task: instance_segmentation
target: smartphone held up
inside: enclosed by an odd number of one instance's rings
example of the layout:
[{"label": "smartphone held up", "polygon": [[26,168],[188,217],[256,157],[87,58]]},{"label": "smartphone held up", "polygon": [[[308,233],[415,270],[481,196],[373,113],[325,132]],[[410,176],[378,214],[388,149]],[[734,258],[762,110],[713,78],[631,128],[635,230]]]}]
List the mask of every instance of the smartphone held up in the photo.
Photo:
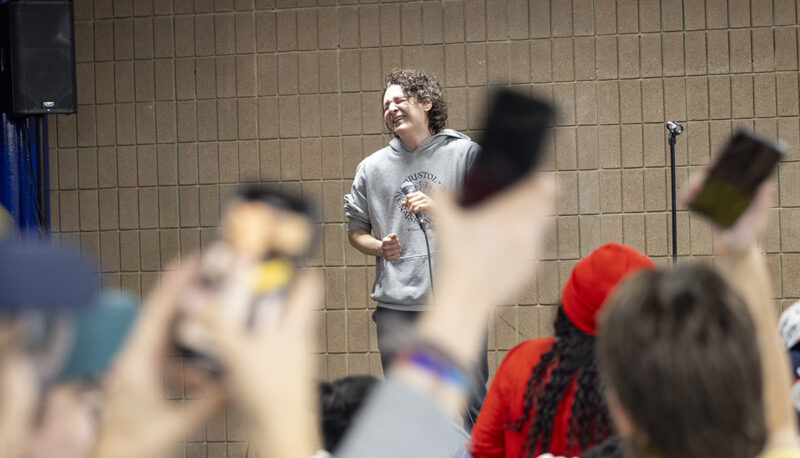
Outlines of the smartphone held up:
[{"label": "smartphone held up", "polygon": [[487,115],[484,122],[485,130],[479,140],[481,150],[466,176],[460,201],[462,205],[467,207],[477,204],[512,184],[532,171],[540,161],[542,145],[555,116],[555,109],[549,104],[508,88],[496,88],[491,95]]},{"label": "smartphone held up", "polygon": [[739,131],[734,134],[709,169],[706,177],[699,191],[688,204],[691,209],[703,215],[719,226],[731,227],[751,203],[759,186],[767,179],[784,154],[779,146],[743,131]]},{"label": "smartphone held up", "polygon": [[[290,291],[297,272],[315,237],[311,207],[298,198],[278,190],[262,186],[250,186],[245,188],[226,206],[221,228],[221,238],[202,253],[196,274],[181,300],[190,303],[190,307],[220,307],[228,319],[244,328],[258,328],[275,325],[280,318],[283,304]],[[174,339],[178,348],[200,366],[212,372],[221,372],[222,368],[209,330],[202,323],[184,315],[175,324]]]}]

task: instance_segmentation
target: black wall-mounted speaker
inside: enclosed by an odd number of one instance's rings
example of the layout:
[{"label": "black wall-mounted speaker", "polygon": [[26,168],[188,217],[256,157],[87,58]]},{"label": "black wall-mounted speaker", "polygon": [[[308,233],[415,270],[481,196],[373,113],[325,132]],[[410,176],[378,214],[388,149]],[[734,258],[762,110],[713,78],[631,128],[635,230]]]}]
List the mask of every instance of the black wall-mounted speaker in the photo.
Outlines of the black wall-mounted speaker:
[{"label": "black wall-mounted speaker", "polygon": [[17,115],[29,115],[55,113],[76,113],[77,107],[74,38],[73,5],[71,0],[8,0],[0,5],[0,109],[7,113]]}]

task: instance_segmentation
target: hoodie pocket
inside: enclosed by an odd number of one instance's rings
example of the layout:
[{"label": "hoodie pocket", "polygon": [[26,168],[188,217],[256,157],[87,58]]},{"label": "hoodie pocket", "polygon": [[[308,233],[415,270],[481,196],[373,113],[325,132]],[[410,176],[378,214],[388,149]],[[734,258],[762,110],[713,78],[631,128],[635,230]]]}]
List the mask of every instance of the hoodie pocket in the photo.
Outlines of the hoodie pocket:
[{"label": "hoodie pocket", "polygon": [[373,291],[373,299],[380,302],[404,305],[421,305],[426,303],[428,293],[430,289],[430,277],[427,255],[396,259],[391,262],[381,261],[376,271],[376,279]]}]

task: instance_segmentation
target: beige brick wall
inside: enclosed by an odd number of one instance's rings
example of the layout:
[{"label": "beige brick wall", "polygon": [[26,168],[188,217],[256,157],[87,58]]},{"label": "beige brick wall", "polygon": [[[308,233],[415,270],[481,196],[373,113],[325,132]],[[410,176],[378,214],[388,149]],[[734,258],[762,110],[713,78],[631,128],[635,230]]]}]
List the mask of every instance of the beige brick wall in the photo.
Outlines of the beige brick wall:
[{"label": "beige brick wall", "polygon": [[[782,305],[800,296],[800,115],[798,97],[798,3],[794,0],[469,0],[463,1],[289,0],[75,0],[79,114],[50,118],[52,223],[56,239],[81,246],[101,261],[103,282],[142,293],[149,290],[171,258],[195,251],[215,237],[222,203],[240,181],[276,182],[318,203],[322,236],[308,264],[323,271],[326,281],[325,310],[320,311],[318,358],[322,378],[380,371],[368,292],[373,276],[372,262],[346,244],[342,202],[359,160],[387,143],[380,110],[382,76],[395,66],[422,67],[441,76],[451,107],[449,127],[475,134],[489,83],[512,84],[557,102],[561,112],[548,145],[546,168],[556,171],[562,187],[556,220],[538,276],[512,303],[499,308],[490,325],[490,366],[494,367],[509,348],[521,340],[549,333],[561,285],[574,262],[604,240],[628,243],[667,265],[670,249],[668,156],[663,122],[672,118],[687,126],[677,145],[678,180],[681,184],[692,169],[706,162],[733,129],[742,127],[788,143],[788,155],[776,176],[779,191],[765,243],[775,297]],[[198,457],[244,456],[245,419],[233,412],[215,419],[180,451],[179,456]],[[681,210],[678,249],[682,258],[710,259],[713,252],[708,225]],[[170,387],[171,395],[184,397],[183,387]]]}]

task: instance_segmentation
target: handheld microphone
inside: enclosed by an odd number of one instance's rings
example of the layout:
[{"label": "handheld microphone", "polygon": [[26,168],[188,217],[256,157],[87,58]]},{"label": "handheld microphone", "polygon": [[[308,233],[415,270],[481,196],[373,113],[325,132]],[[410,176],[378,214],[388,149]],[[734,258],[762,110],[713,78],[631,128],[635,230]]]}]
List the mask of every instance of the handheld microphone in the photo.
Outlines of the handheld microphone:
[{"label": "handheld microphone", "polygon": [[671,133],[675,135],[679,135],[683,132],[683,128],[679,123],[672,121],[667,121],[666,123],[666,127],[670,132]]},{"label": "handheld microphone", "polygon": [[[402,192],[406,195],[406,197],[410,194],[418,191],[413,183],[409,181],[402,182],[401,188]],[[421,211],[414,214],[418,222],[424,231],[424,225],[423,220],[425,216]]]},{"label": "handheld microphone", "polygon": [[[424,214],[421,212],[417,212],[415,216],[425,239],[430,280],[431,289],[431,293],[434,294],[434,280],[431,259],[431,252],[426,227],[424,220]],[[409,181],[402,182],[401,188],[402,192],[408,197],[408,195],[418,191],[415,185]]]}]

